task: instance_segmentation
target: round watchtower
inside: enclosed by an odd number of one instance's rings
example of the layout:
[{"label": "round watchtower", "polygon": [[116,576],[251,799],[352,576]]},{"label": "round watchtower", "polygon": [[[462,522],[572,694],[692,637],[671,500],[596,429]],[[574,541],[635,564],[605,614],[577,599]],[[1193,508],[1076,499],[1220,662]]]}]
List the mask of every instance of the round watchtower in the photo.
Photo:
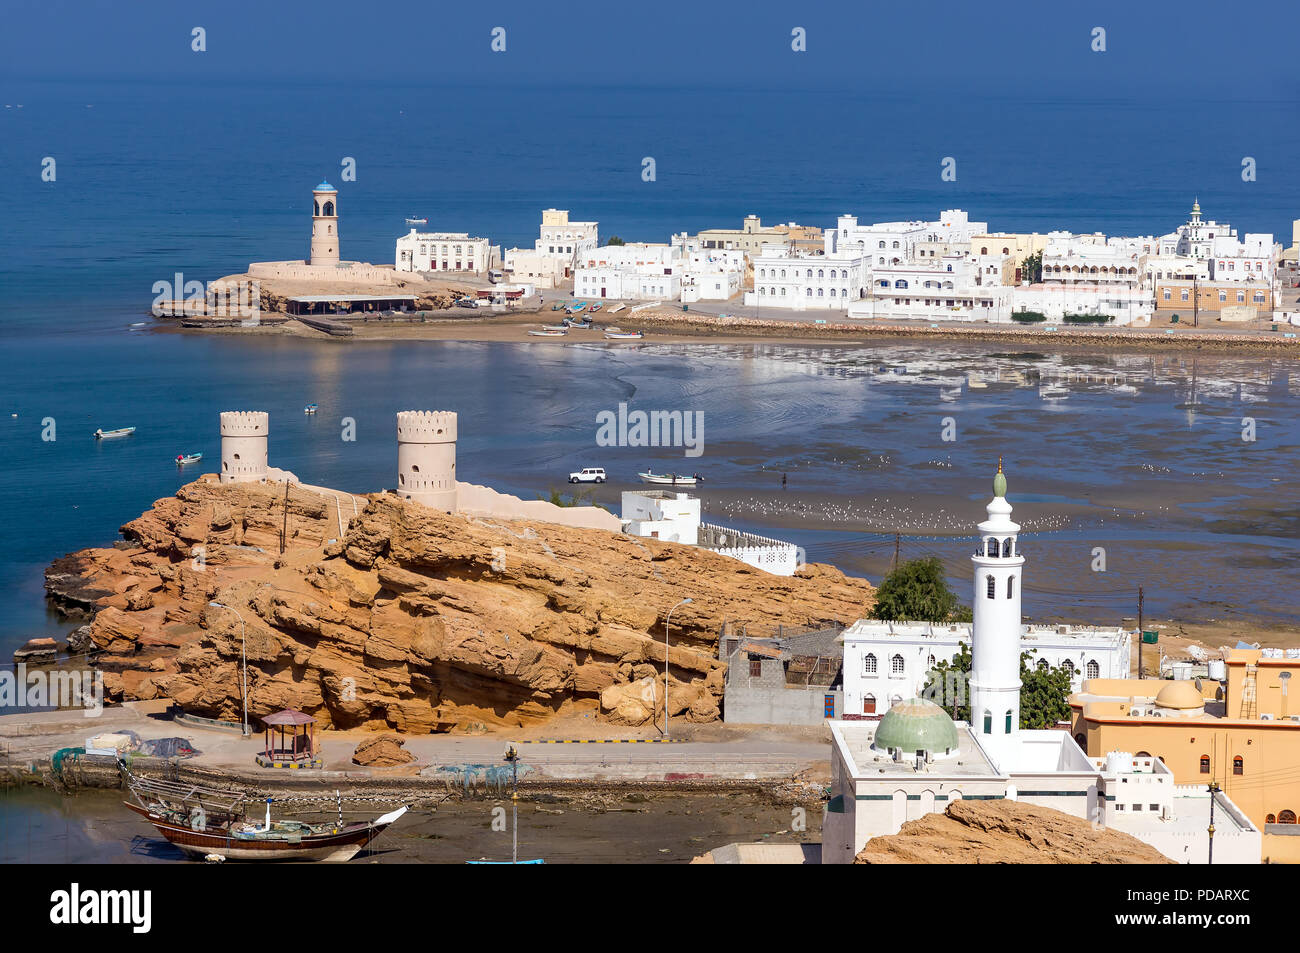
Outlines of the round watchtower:
[{"label": "round watchtower", "polygon": [[338,227],[337,190],[326,181],[322,181],[313,191],[313,218],[309,265],[338,265],[340,258],[340,249]]},{"label": "round watchtower", "polygon": [[268,476],[268,455],[269,413],[256,411],[234,411],[220,413],[221,451],[221,469],[219,478],[221,483],[258,482],[266,480]]},{"label": "round watchtower", "polygon": [[457,488],[455,466],[455,456],[457,433],[457,414],[453,412],[423,411],[407,411],[397,413],[398,455],[398,495],[446,512],[455,512],[457,507]]}]

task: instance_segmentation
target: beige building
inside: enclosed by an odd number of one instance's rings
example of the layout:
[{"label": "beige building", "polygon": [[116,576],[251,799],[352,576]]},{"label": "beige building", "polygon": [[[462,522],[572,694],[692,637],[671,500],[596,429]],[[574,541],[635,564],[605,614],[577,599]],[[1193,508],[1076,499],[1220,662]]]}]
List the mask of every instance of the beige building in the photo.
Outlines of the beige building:
[{"label": "beige building", "polygon": [[1235,649],[1228,652],[1223,682],[1205,678],[1194,680],[1091,679],[1071,699],[1074,740],[1094,758],[1116,750],[1133,752],[1137,758],[1158,758],[1173,772],[1177,785],[1207,788],[1214,782],[1263,832],[1262,859],[1273,862],[1300,862],[1300,773],[1288,767],[1300,761],[1300,696],[1294,704],[1289,701],[1289,682],[1300,670],[1300,651],[1267,656],[1260,650]]},{"label": "beige building", "polygon": [[1155,315],[1157,319],[1170,319],[1177,314],[1180,324],[1203,320],[1242,320],[1244,315],[1241,309],[1253,309],[1256,314],[1270,314],[1273,309],[1273,292],[1268,282],[1254,283],[1155,279]]},{"label": "beige building", "polygon": [[757,215],[747,215],[740,229],[717,228],[701,230],[695,238],[699,249],[740,250],[750,255],[760,254],[763,244],[784,244],[792,242],[799,244],[814,244],[820,249],[822,242],[822,229],[812,226],[801,226],[794,223],[765,227]]}]

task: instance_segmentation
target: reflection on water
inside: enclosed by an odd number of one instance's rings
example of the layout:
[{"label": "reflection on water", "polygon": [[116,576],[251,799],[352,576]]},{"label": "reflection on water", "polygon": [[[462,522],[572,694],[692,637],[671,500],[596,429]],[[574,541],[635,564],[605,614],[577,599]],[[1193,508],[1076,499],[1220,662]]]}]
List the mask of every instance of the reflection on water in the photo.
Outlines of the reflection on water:
[{"label": "reflection on water", "polygon": [[[1213,612],[1217,603],[1252,604],[1261,589],[1283,589],[1276,574],[1295,567],[1297,530],[1294,474],[1300,442],[1300,365],[1293,359],[1212,355],[1010,350],[987,354],[979,347],[900,343],[854,347],[705,344],[622,347],[448,343],[324,342],[125,333],[70,339],[54,355],[40,338],[13,341],[11,372],[0,381],[0,428],[0,489],[10,501],[7,544],[0,552],[0,584],[13,595],[0,619],[0,650],[39,634],[58,632],[40,604],[40,572],[50,559],[78,547],[111,542],[119,526],[194,476],[170,464],[179,451],[219,455],[217,416],[222,409],[257,408],[271,412],[270,460],[311,482],[364,493],[394,485],[396,412],[416,407],[459,412],[458,470],[462,477],[529,498],[564,484],[569,470],[603,465],[612,477],[597,497],[614,506],[641,468],[701,472],[709,512],[806,546],[810,556],[878,574],[862,534],[915,537],[970,534],[999,456],[1005,461],[1017,517],[1044,563],[1027,571],[1027,611],[1049,611],[1046,599],[1034,604],[1034,586],[1056,575],[1049,593],[1131,592],[1143,583],[1160,610]],[[633,409],[703,411],[704,456],[688,459],[681,448],[597,447],[596,415],[624,401]],[[130,439],[96,442],[88,436],[97,426],[139,426]],[[1089,572],[1091,549],[1110,546],[1107,574]],[[40,440],[41,420],[58,421],[58,441]],[[966,544],[954,539],[951,561],[959,574]],[[1300,619],[1286,596],[1269,610]],[[344,417],[355,420],[355,441],[342,439]]]}]

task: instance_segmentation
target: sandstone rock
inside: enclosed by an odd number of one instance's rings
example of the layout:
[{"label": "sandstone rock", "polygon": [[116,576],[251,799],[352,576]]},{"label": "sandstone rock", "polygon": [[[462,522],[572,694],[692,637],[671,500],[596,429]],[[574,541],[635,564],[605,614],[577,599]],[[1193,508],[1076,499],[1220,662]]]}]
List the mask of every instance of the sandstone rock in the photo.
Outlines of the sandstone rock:
[{"label": "sandstone rock", "polygon": [[1152,847],[1125,832],[1107,829],[1094,829],[1090,822],[1055,810],[1010,800],[957,800],[942,814],[931,814],[904,824],[898,834],[872,837],[854,859],[858,864],[991,863],[1035,864],[1161,864],[1174,862]]},{"label": "sandstone rock", "polygon": [[112,548],[84,550],[57,561],[47,572],[47,590],[57,604],[96,612],[87,630],[91,644],[111,654],[110,699],[167,696],[192,713],[231,720],[241,715],[242,656],[247,656],[250,717],[292,706],[316,716],[319,727],[429,732],[480,724],[518,726],[541,723],[578,704],[601,709],[616,725],[644,725],[663,715],[664,615],[688,591],[694,601],[675,610],[668,654],[670,715],[696,722],[718,720],[726,666],[716,656],[721,623],[799,626],[861,618],[872,604],[872,587],[831,567],[809,566],[794,578],[771,577],[716,553],[656,540],[524,520],[496,520],[450,515],[389,495],[373,495],[339,537],[339,514],[333,500],[304,487],[275,485],[221,484],[209,474],[123,526],[124,543]]},{"label": "sandstone rock", "polygon": [[391,767],[416,761],[415,756],[403,748],[404,741],[400,736],[393,734],[382,734],[361,742],[356,746],[352,759],[353,763],[369,767]]}]

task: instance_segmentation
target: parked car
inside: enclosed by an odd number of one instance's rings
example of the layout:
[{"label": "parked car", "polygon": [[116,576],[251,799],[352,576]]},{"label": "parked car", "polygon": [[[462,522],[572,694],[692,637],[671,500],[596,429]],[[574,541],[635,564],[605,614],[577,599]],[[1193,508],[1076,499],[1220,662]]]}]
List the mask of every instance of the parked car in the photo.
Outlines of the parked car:
[{"label": "parked car", "polygon": [[473,309],[478,307],[478,304],[475,300],[463,298],[456,301],[456,306]]},{"label": "parked car", "polygon": [[604,468],[589,467],[569,474],[569,482],[574,483],[587,482],[602,483],[606,482],[606,474]]}]

